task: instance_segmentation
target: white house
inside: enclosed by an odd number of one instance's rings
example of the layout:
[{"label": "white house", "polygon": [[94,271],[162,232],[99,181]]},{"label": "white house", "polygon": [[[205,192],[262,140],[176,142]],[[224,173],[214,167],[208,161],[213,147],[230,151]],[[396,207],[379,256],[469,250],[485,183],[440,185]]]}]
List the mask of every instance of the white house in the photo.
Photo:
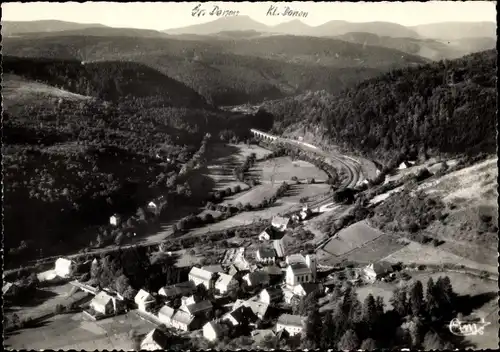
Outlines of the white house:
[{"label": "white house", "polygon": [[195,318],[194,316],[188,313],[181,310],[177,310],[173,316],[171,320],[171,326],[174,328],[184,331],[189,331],[193,329],[194,325],[193,323]]},{"label": "white house", "polygon": [[259,297],[259,301],[260,301],[269,305],[275,303],[279,302],[283,297],[283,291],[281,288],[277,287],[272,287],[264,289],[260,292]]},{"label": "white house", "polygon": [[188,281],[180,283],[169,286],[162,287],[158,292],[159,295],[163,296],[168,299],[172,299],[177,297],[190,295],[196,291],[196,287],[192,281]]},{"label": "white house", "polygon": [[101,291],[91,300],[90,305],[91,308],[98,313],[105,315],[111,314],[117,310],[116,299],[110,295],[103,291]]},{"label": "white house", "polygon": [[72,269],[75,264],[74,262],[68,259],[64,258],[58,258],[55,263],[55,268],[54,270],[56,275],[62,277],[62,278],[66,278],[70,276]]},{"label": "white house", "polygon": [[305,320],[305,318],[301,316],[295,315],[286,314],[282,314],[277,320],[276,329],[277,332],[284,330],[289,333],[290,336],[293,336],[302,332]]},{"label": "white house", "polygon": [[134,299],[134,301],[137,305],[139,310],[140,310],[144,312],[148,311],[151,306],[151,305],[155,303],[155,299],[151,294],[146,291],[142,289],[140,289],[138,293],[136,295]]},{"label": "white house", "polygon": [[214,341],[219,339],[224,336],[227,335],[227,327],[221,324],[220,324],[213,321],[206,323],[203,327],[203,334],[204,338],[210,341]]},{"label": "white house", "polygon": [[164,305],[159,311],[157,315],[160,322],[168,326],[171,326],[172,322],[172,317],[174,316],[175,310],[167,305]]},{"label": "white house", "polygon": [[276,253],[274,249],[275,248],[261,247],[256,251],[256,259],[258,262],[265,263],[274,263],[275,261]]},{"label": "white house", "polygon": [[214,273],[195,267],[193,267],[190,272],[189,275],[189,280],[193,282],[197,286],[201,284],[205,286],[207,290],[213,288],[213,279]]},{"label": "white house", "polygon": [[282,231],[286,230],[290,222],[290,218],[288,217],[274,216],[271,223],[271,226],[280,231]]},{"label": "white house", "polygon": [[115,214],[110,217],[110,224],[114,226],[118,226],[119,225],[121,221],[121,217],[117,214]]},{"label": "white house", "polygon": [[243,280],[245,280],[248,286],[253,287],[260,285],[268,285],[270,280],[269,274],[267,272],[260,270],[252,272],[251,272],[243,276]]},{"label": "white house", "polygon": [[168,347],[169,343],[168,342],[168,338],[165,333],[160,330],[156,328],[147,334],[141,343],[141,350],[152,351],[160,350],[164,350]]},{"label": "white house", "polygon": [[199,316],[213,309],[212,303],[208,300],[204,300],[196,303],[192,303],[183,307],[181,306],[180,310],[182,310],[188,313],[193,316]]},{"label": "white house", "polygon": [[372,263],[368,265],[368,266],[364,268],[363,273],[366,279],[369,281],[373,282],[389,273],[393,271],[392,265],[388,263],[384,262],[379,262],[375,263]]},{"label": "white house", "polygon": [[282,258],[286,256],[288,252],[288,248],[292,245],[294,241],[292,237],[287,234],[283,234],[280,238],[277,238],[273,240],[273,248],[275,249],[277,257]]},{"label": "white house", "polygon": [[226,294],[232,292],[232,291],[237,289],[239,285],[238,281],[234,278],[234,276],[222,273],[219,273],[219,276],[215,283],[215,290],[216,290],[221,294]]},{"label": "white house", "polygon": [[404,161],[399,165],[398,169],[401,170],[406,169],[413,166],[416,163],[414,162],[408,161]]}]

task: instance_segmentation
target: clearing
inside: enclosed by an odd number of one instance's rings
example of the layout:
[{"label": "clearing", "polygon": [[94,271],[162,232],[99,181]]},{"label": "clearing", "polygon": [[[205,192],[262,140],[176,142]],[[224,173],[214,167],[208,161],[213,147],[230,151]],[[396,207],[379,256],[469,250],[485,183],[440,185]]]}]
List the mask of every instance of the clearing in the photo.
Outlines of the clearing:
[{"label": "clearing", "polygon": [[289,182],[295,175],[300,181],[304,181],[310,178],[314,178],[316,182],[325,182],[328,178],[327,174],[309,162],[298,160],[293,161],[290,157],[279,157],[259,162],[250,170],[250,174],[257,177],[262,183],[271,182],[280,183],[284,181]]}]

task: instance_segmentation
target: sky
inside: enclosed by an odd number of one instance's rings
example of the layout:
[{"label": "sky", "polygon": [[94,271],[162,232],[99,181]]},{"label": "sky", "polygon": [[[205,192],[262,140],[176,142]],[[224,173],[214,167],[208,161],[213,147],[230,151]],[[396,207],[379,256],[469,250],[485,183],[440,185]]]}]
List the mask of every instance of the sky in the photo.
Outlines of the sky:
[{"label": "sky", "polygon": [[[484,21],[496,22],[496,1],[431,1],[429,2],[359,2],[355,3],[345,2],[286,2],[261,2],[257,3],[245,2],[236,3],[224,2],[144,3],[87,2],[83,3],[69,2],[63,3],[49,2],[23,3],[17,2],[2,4],[2,20],[9,21],[58,20],[83,23],[99,23],[112,27],[162,30],[209,22],[220,17],[209,15],[215,5],[221,10],[239,11],[239,16],[246,15],[257,21],[270,25],[291,21],[293,17],[266,15],[271,5],[283,9],[287,6],[294,10],[308,12],[307,18],[300,18],[304,23],[314,26],[333,20],[342,20],[352,22],[386,21],[408,26],[430,23],[453,21],[463,21],[467,22]],[[199,4],[207,11],[205,16],[192,16],[193,9]]]}]

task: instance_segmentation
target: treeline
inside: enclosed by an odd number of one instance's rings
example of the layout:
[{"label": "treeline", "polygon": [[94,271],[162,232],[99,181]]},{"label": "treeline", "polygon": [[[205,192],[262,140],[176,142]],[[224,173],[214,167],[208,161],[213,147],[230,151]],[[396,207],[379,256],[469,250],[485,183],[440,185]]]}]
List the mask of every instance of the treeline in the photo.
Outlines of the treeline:
[{"label": "treeline", "polygon": [[480,152],[494,152],[496,147],[495,131],[496,115],[496,51],[486,51],[450,61],[442,61],[415,68],[402,68],[366,81],[335,96],[323,91],[266,103],[265,107],[275,118],[274,130],[279,133],[288,132],[310,133],[326,143],[335,143],[347,149],[359,151],[375,159],[388,162],[393,158],[399,158],[401,154],[407,157],[426,156],[439,153],[461,153],[476,154]]},{"label": "treeline", "polygon": [[364,350],[412,348],[430,350],[452,349],[456,343],[461,342],[448,332],[448,322],[460,311],[469,309],[464,306],[457,306],[459,299],[458,295],[454,292],[449,277],[439,277],[436,282],[430,277],[425,288],[419,280],[395,290],[391,299],[392,310],[386,310],[384,300],[369,294],[364,301],[360,302],[354,288],[349,285],[343,287],[335,286],[330,297],[330,302],[337,302],[332,311],[321,314],[318,309],[318,293],[311,293],[299,304],[297,312],[307,315],[306,325],[300,341],[300,348],[313,349],[317,348],[326,349],[334,347],[340,350],[353,350],[360,349]]}]

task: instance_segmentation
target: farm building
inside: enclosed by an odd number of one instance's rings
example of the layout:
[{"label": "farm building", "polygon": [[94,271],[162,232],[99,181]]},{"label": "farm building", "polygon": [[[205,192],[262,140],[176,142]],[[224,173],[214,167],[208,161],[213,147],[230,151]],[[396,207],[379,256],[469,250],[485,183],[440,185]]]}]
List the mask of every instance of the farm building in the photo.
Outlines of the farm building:
[{"label": "farm building", "polygon": [[243,276],[243,280],[245,280],[248,286],[253,287],[260,285],[266,285],[268,284],[270,279],[268,273],[264,271],[260,270],[252,272],[251,272]]},{"label": "farm building", "polygon": [[203,334],[204,338],[210,341],[214,341],[219,339],[223,337],[223,336],[227,336],[228,331],[227,330],[227,326],[212,321],[207,323],[203,326]]},{"label": "farm building", "polygon": [[120,225],[121,221],[121,217],[117,214],[115,214],[110,217],[110,221],[109,221],[111,225],[116,226]]},{"label": "farm building", "polygon": [[225,271],[220,264],[217,264],[213,265],[204,266],[200,269],[213,273],[224,273]]},{"label": "farm building", "polygon": [[366,279],[369,281],[373,282],[379,279],[392,272],[393,270],[392,265],[388,263],[384,262],[378,262],[376,263],[372,263],[368,265],[368,266],[364,268],[363,273]]},{"label": "farm building", "polygon": [[258,262],[265,263],[274,263],[276,255],[276,251],[272,248],[264,247],[259,247],[257,251],[256,252],[256,259]]},{"label": "farm building", "polygon": [[280,231],[283,231],[287,229],[290,222],[290,218],[288,217],[274,216],[276,217],[273,217],[271,224],[272,227]]},{"label": "farm building", "polygon": [[288,252],[288,250],[293,243],[294,241],[292,237],[291,237],[287,234],[282,234],[284,235],[279,238],[277,238],[273,240],[273,248],[275,249],[277,257],[281,258],[285,257]]},{"label": "farm building", "polygon": [[212,310],[213,308],[212,304],[209,300],[205,300],[200,302],[190,304],[185,307],[185,309],[181,306],[180,310],[183,310],[193,316],[199,316],[203,314]]},{"label": "farm building", "polygon": [[171,326],[174,328],[184,331],[190,331],[196,329],[199,325],[199,320],[195,319],[196,318],[192,315],[179,309],[179,310],[176,311],[171,320]]},{"label": "farm building", "polygon": [[209,289],[213,288],[213,283],[214,285],[213,278],[214,274],[215,273],[195,267],[193,267],[190,272],[189,275],[189,280],[191,281],[197,286],[201,284],[207,289]]},{"label": "farm building", "polygon": [[179,297],[190,295],[196,291],[196,287],[192,281],[188,281],[180,283],[174,285],[162,287],[158,292],[159,295],[163,296],[168,299],[173,299]]},{"label": "farm building", "polygon": [[238,288],[239,284],[237,280],[235,279],[233,275],[223,274],[225,273],[220,273],[218,278],[215,283],[215,290],[216,290],[221,294],[225,294],[231,292],[236,289]]},{"label": "farm building", "polygon": [[160,330],[156,328],[149,332],[145,337],[141,343],[141,350],[152,351],[161,350],[165,350],[169,345],[168,337],[165,333]]},{"label": "farm building", "polygon": [[90,303],[90,307],[95,311],[103,315],[107,315],[117,311],[116,299],[110,295],[103,291],[101,291],[92,299]]},{"label": "farm building", "polygon": [[283,297],[283,290],[279,287],[270,287],[272,288],[267,288],[261,291],[259,295],[259,300],[264,303],[269,304],[271,304],[279,302]]},{"label": "farm building", "polygon": [[240,304],[239,304],[237,308],[223,315],[221,318],[222,321],[228,321],[232,326],[245,325],[256,320],[257,320],[257,316],[253,312],[248,306],[242,305],[244,301],[238,300]]},{"label": "farm building", "polygon": [[74,265],[75,265],[74,262],[68,259],[64,258],[58,258],[55,263],[55,268],[54,270],[56,275],[63,278],[66,278],[70,276]]},{"label": "farm building", "polygon": [[155,303],[155,299],[154,298],[151,294],[146,291],[142,289],[140,289],[138,293],[136,295],[134,299],[134,301],[137,305],[139,310],[143,311],[144,312],[149,311],[150,307]]},{"label": "farm building", "polygon": [[160,322],[168,326],[172,325],[172,318],[175,312],[173,308],[166,305],[159,310],[159,311],[157,315]]},{"label": "farm building", "polygon": [[237,300],[233,306],[233,310],[236,310],[242,306],[250,308],[253,313],[254,314],[260,319],[264,319],[266,316],[268,311],[269,305],[263,302],[259,302],[258,297],[253,297],[245,301],[241,300]]},{"label": "farm building", "polygon": [[276,332],[283,330],[289,333],[290,336],[293,336],[302,332],[304,324],[305,318],[297,315],[283,314],[278,317],[276,328]]}]

